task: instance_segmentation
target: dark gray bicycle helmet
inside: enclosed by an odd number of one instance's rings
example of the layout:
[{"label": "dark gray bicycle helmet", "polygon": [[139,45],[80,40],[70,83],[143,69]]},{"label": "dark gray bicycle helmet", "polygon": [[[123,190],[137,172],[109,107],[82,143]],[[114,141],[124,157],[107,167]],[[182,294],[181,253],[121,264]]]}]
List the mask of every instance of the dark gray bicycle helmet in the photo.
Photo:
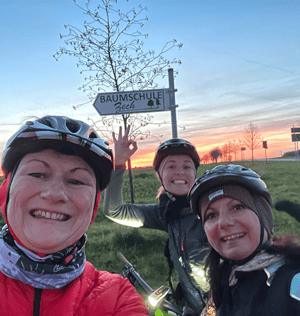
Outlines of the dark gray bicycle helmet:
[{"label": "dark gray bicycle helmet", "polygon": [[43,149],[56,149],[71,148],[74,153],[88,162],[94,170],[96,175],[98,184],[100,191],[104,190],[109,181],[113,167],[113,157],[112,152],[108,147],[108,143],[99,137],[94,129],[89,125],[79,120],[75,120],[64,116],[47,116],[31,121],[27,121],[8,141],[3,152],[2,159],[2,169],[6,177],[13,171],[25,154],[39,151]]},{"label": "dark gray bicycle helmet", "polygon": [[173,138],[175,139],[170,139],[164,142],[157,148],[153,163],[153,164],[155,171],[158,171],[161,163],[166,156],[171,155],[178,155],[182,154],[189,155],[192,159],[195,165],[196,170],[199,166],[200,162],[200,158],[194,145],[187,141],[188,140]]},{"label": "dark gray bicycle helmet", "polygon": [[208,191],[214,187],[216,187],[228,184],[237,184],[242,186],[246,188],[249,192],[253,192],[264,197],[269,204],[272,205],[271,197],[266,185],[259,175],[249,168],[242,167],[244,166],[228,164],[230,165],[220,165],[215,167],[211,170],[207,171],[199,178],[195,182],[190,191],[188,195],[188,200],[190,201],[191,207],[195,214],[199,215],[199,203],[202,196]]}]

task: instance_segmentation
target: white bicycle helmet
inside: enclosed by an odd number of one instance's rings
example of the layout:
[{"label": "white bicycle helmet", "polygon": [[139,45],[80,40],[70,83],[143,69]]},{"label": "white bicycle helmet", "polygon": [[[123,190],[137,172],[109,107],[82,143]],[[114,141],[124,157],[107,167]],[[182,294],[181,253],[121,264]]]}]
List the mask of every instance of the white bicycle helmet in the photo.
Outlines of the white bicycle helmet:
[{"label": "white bicycle helmet", "polygon": [[89,163],[94,170],[96,175],[98,184],[100,191],[104,190],[109,181],[113,167],[113,157],[111,149],[108,149],[108,143],[99,137],[94,129],[89,125],[79,120],[75,120],[64,116],[47,116],[31,121],[27,121],[8,141],[3,152],[2,159],[2,169],[6,178],[17,166],[23,156],[29,153],[36,152],[45,149],[53,149],[58,151],[67,148],[71,148],[74,153]]}]

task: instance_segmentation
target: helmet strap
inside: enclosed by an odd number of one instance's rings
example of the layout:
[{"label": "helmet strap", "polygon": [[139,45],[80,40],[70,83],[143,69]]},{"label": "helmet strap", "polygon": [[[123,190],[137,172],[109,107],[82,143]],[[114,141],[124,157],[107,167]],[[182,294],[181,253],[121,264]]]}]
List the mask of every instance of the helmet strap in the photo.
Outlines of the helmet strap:
[{"label": "helmet strap", "polygon": [[165,192],[169,194],[173,195],[171,192],[167,191],[164,185],[161,177],[159,171],[156,172],[157,178],[161,184]]},{"label": "helmet strap", "polygon": [[23,155],[17,162],[14,167],[11,173],[10,174],[9,184],[8,185],[6,198],[5,211],[5,215],[7,220],[7,208],[9,201],[9,196],[11,185],[17,170],[21,161],[23,157]]}]

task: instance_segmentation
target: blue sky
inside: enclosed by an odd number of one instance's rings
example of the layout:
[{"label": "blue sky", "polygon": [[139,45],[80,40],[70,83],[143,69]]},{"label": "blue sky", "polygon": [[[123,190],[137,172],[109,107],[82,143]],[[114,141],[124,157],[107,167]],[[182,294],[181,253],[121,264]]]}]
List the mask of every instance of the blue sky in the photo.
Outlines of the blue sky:
[{"label": "blue sky", "polygon": [[[149,20],[145,26],[145,31],[149,33],[149,37],[146,41],[146,48],[158,50],[167,41],[175,38],[184,45],[181,50],[173,49],[168,56],[182,60],[182,65],[176,68],[180,72],[175,79],[178,127],[179,137],[186,138],[195,143],[201,154],[213,147],[241,135],[250,122],[258,126],[265,140],[269,141],[269,155],[277,155],[280,151],[293,150],[290,134],[290,127],[300,125],[300,65],[299,61],[300,45],[300,1],[212,0],[139,0],[118,0],[121,7],[130,9],[140,4],[147,7]],[[74,5],[72,0],[0,0],[1,41],[0,60],[0,93],[1,97],[0,114],[0,153],[10,135],[16,131],[26,116],[53,114],[65,115],[85,120],[90,117],[96,120],[99,116],[90,103],[74,111],[72,105],[88,101],[86,95],[77,89],[83,84],[83,77],[76,66],[76,59],[66,56],[61,57],[58,62],[51,56],[65,43],[59,38],[60,33],[65,34],[64,24],[81,26],[84,19],[82,12]],[[171,137],[171,126],[167,124],[158,128],[154,125],[148,126],[155,136],[162,135],[161,141]],[[159,141],[155,137],[139,142],[140,155],[156,148]],[[154,122],[170,121],[169,111],[155,114]],[[160,87],[166,87],[169,83],[166,79],[159,81]]]}]

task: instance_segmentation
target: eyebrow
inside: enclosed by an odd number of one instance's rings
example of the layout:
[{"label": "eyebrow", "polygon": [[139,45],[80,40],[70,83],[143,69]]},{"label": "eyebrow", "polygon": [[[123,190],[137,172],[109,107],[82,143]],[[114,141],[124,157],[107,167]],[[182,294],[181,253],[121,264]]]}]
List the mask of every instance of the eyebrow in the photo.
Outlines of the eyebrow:
[{"label": "eyebrow", "polygon": [[[182,162],[187,163],[193,164],[194,163],[188,160],[185,160]],[[175,160],[169,160],[169,161],[165,163],[167,164],[171,162],[173,163],[177,161]]]},{"label": "eyebrow", "polygon": [[[244,204],[238,200],[233,199],[229,201],[225,204],[228,206],[229,206],[233,205],[236,201],[238,204]],[[208,210],[212,210],[215,211],[219,209],[209,206],[205,212],[204,216]]]},{"label": "eyebrow", "polygon": [[[30,160],[29,160],[25,163],[34,162],[39,162],[43,164],[45,164],[43,165],[47,168],[50,168],[50,166],[46,161],[37,159],[32,159]],[[78,170],[82,170],[86,171],[90,174],[94,174],[91,171],[86,168],[82,167],[76,167],[72,169],[68,172],[74,172]]]},{"label": "eyebrow", "polygon": [[77,167],[72,169],[71,168],[70,172],[74,172],[78,170],[82,170],[86,171],[90,174],[92,174],[94,173],[89,170],[89,169],[82,167]]},{"label": "eyebrow", "polygon": [[36,162],[34,161],[39,162],[45,165],[45,167],[50,168],[50,165],[46,162],[42,160],[36,159],[30,159],[32,160],[28,160],[26,163],[32,162]]}]

